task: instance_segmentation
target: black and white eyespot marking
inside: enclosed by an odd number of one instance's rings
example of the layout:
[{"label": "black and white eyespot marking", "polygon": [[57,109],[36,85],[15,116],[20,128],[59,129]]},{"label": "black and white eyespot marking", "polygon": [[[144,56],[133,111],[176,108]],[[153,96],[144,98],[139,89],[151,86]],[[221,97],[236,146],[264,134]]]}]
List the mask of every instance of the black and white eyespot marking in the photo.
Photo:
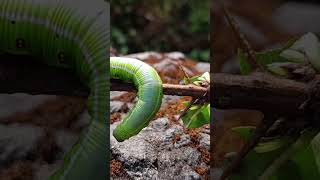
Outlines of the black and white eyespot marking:
[{"label": "black and white eyespot marking", "polygon": [[21,38],[17,38],[16,41],[16,46],[18,49],[25,48],[25,40]]},{"label": "black and white eyespot marking", "polygon": [[65,53],[62,51],[61,50],[58,54],[58,62],[61,64],[65,64],[66,63],[65,58]]}]

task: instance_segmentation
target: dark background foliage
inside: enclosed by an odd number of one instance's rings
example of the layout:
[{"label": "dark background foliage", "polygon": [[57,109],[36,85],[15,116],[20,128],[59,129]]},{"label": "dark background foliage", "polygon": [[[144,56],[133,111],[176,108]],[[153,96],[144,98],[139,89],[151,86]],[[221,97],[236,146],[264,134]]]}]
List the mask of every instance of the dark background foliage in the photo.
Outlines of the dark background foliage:
[{"label": "dark background foliage", "polygon": [[111,2],[111,44],[120,54],[124,54],[147,51],[157,51],[161,52],[176,51],[183,52],[193,59],[201,61],[209,61],[209,32],[210,0],[204,0],[200,1],[192,0],[167,1],[157,0],[135,0],[117,1],[115,0]]}]

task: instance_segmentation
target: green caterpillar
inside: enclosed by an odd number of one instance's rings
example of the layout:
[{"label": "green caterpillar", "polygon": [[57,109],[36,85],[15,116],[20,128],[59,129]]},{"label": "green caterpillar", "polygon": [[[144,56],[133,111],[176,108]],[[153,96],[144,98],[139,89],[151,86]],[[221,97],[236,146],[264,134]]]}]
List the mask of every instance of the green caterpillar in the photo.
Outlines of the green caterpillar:
[{"label": "green caterpillar", "polygon": [[106,180],[109,176],[109,154],[107,149],[109,137],[109,124],[108,120],[109,108],[109,71],[110,67],[109,54],[109,21],[110,6],[108,1],[100,0],[0,0],[0,50],[5,53],[20,54],[25,54],[30,55],[42,61],[50,66],[55,66],[63,68],[71,68],[79,77],[84,84],[89,87],[90,93],[87,106],[90,115],[92,119],[87,131],[64,158],[63,166],[48,179],[54,180]]},{"label": "green caterpillar", "polygon": [[133,82],[135,86],[138,90],[138,95],[139,99],[137,103],[134,108],[130,111],[128,116],[125,118],[121,124],[119,124],[113,132],[113,136],[120,142],[125,140],[139,133],[142,129],[148,125],[150,121],[156,114],[160,108],[162,101],[163,94],[162,89],[162,82],[159,76],[155,70],[150,66],[140,61],[135,59],[128,58],[110,57],[110,67],[111,78],[118,79],[129,82]]}]

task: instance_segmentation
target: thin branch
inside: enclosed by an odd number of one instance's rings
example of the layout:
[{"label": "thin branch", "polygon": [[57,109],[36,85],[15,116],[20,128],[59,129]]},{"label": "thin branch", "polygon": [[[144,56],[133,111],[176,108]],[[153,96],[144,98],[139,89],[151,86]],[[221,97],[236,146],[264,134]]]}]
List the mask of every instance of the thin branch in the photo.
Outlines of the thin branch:
[{"label": "thin branch", "polygon": [[[310,84],[282,78],[278,78],[268,74],[257,72],[250,75],[235,75],[219,73],[211,75],[213,84],[210,96],[213,98],[211,99],[212,107],[223,109],[231,109],[235,108],[242,109],[252,109],[259,110],[266,113],[272,113],[276,112],[280,115],[292,115],[303,114],[303,110],[299,108],[307,98],[309,93],[309,85]],[[319,97],[313,99],[314,104],[314,108],[319,108],[320,104]],[[319,76],[316,76],[316,80],[320,78]]]},{"label": "thin branch", "polygon": [[[166,95],[188,96],[199,98],[206,99],[207,103],[209,100],[209,96],[210,92],[206,93],[208,91],[210,91],[206,88],[193,85],[187,85],[169,84],[163,84],[163,93]],[[136,91],[135,86],[134,88],[133,84],[124,83],[118,80],[111,80],[111,90],[114,91]],[[207,95],[203,97],[204,94],[206,94]]]},{"label": "thin branch", "polygon": [[220,4],[221,2],[222,9],[227,20],[231,27],[231,28],[235,35],[237,39],[240,44],[240,46],[244,49],[246,56],[250,61],[249,62],[251,65],[253,69],[259,68],[256,70],[264,71],[264,69],[257,61],[256,56],[254,51],[244,34],[242,33],[238,24],[231,15],[221,0]]},{"label": "thin branch", "polygon": [[[211,78],[213,83],[210,91],[206,97],[208,103],[209,93],[211,98],[212,107],[223,109],[239,108],[242,109],[255,109],[264,112],[278,112],[282,115],[288,115],[299,114],[305,112],[298,107],[307,99],[309,92],[309,85],[306,83],[275,77],[268,74],[258,72],[245,76],[225,74],[221,73],[213,74]],[[15,93],[44,94],[74,96],[81,96],[86,97],[88,94],[88,90],[71,71],[64,69],[49,67],[33,60],[31,58],[11,57],[0,57],[0,93],[10,94]],[[163,84],[164,94],[171,95],[201,97],[208,89],[190,85],[185,86],[183,85]],[[111,90],[126,91],[134,91],[135,89],[132,85],[117,81],[112,81]],[[312,102],[319,102],[315,97]],[[317,108],[317,104],[313,106]],[[320,79],[318,75],[316,78]]]}]

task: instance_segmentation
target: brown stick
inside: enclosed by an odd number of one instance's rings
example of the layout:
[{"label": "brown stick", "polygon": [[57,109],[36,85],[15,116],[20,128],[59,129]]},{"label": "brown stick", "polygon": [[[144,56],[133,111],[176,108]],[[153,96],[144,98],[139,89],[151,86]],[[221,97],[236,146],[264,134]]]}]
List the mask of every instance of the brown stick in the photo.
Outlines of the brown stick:
[{"label": "brown stick", "polygon": [[[207,89],[205,88],[193,85],[188,85],[168,84],[163,84],[163,93],[166,95],[188,96],[199,98],[200,98],[206,93]],[[111,90],[114,91],[136,91],[133,85],[132,84],[124,83],[120,81],[116,80],[111,80]],[[207,101],[209,101],[209,96],[206,96]]]},{"label": "brown stick", "polygon": [[[74,73],[67,69],[56,68],[54,67],[49,67],[28,57],[14,56],[4,56],[0,57],[0,93],[8,94],[15,93],[42,94],[76,96],[87,97],[89,91],[74,74]],[[163,87],[164,94],[168,95],[189,96],[201,98],[207,90],[206,88],[190,85],[186,85],[164,84]],[[111,90],[116,91],[135,91],[135,88],[130,84],[115,80],[111,80]],[[206,96],[206,100],[209,101],[209,96]]]},{"label": "brown stick", "polygon": [[[212,79],[213,84],[211,92],[212,101],[212,107],[227,109],[237,108],[242,109],[253,109],[268,113],[276,112],[280,115],[290,115],[303,113],[303,110],[299,109],[299,106],[306,100],[308,92],[308,84],[306,83],[276,77],[266,74],[257,72],[250,75],[244,76],[234,75],[219,73],[213,75],[211,79]],[[314,102],[318,102],[320,101],[315,99]],[[319,107],[319,103],[315,106]],[[318,75],[316,79],[320,78]]]},{"label": "brown stick", "polygon": [[250,44],[243,33],[241,31],[238,24],[237,23],[230,14],[226,7],[224,6],[222,2],[221,1],[223,11],[226,18],[233,31],[239,42],[241,47],[248,58],[250,64],[253,69],[259,68],[256,70],[264,71],[264,68],[258,63],[256,58],[255,53]]},{"label": "brown stick", "polygon": [[[213,84],[211,92],[212,107],[224,109],[238,108],[245,109],[255,109],[264,112],[278,112],[284,114],[293,114],[303,112],[299,107],[306,99],[306,94],[308,94],[308,84],[287,79],[277,78],[267,74],[261,73],[254,73],[250,75],[243,76],[218,73],[212,75],[211,80]],[[22,59],[21,57],[3,56],[0,62],[0,93],[4,93],[8,94],[21,92],[31,94],[49,94],[56,95],[79,96],[87,97],[88,93],[88,88],[84,87],[77,77],[69,70],[45,66],[41,63],[37,62],[26,57]],[[172,95],[201,97],[207,89],[205,88],[191,86],[164,84],[164,94]],[[115,90],[134,91],[133,85],[112,81],[111,90]]]}]

